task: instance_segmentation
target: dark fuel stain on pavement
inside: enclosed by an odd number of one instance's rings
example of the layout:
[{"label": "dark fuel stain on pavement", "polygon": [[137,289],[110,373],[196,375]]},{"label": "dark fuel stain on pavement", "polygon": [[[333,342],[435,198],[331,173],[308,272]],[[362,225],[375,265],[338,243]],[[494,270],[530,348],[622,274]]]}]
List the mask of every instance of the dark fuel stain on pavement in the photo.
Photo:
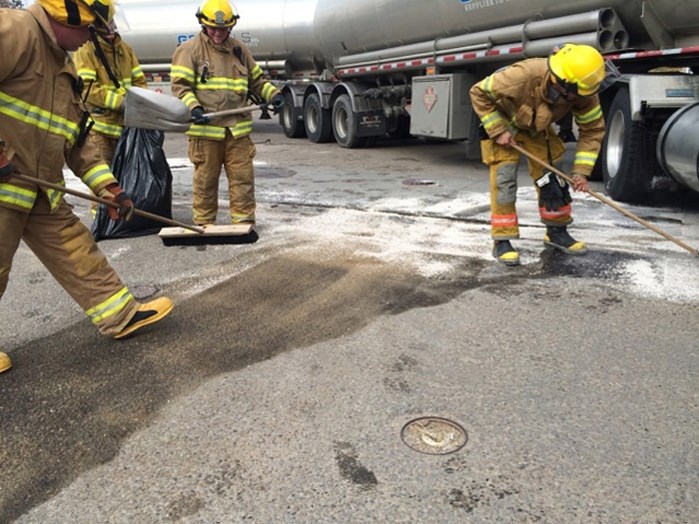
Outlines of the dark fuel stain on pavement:
[{"label": "dark fuel stain on pavement", "polygon": [[483,264],[473,260],[473,267],[463,267],[455,279],[429,280],[371,260],[330,259],[323,261],[278,257],[267,261],[177,305],[169,317],[135,337],[119,342],[102,336],[86,321],[12,351],[14,369],[4,374],[0,383],[0,522],[11,521],[59,492],[82,472],[113,460],[128,435],[147,426],[169,400],[188,393],[212,376],[240,369],[293,349],[300,348],[357,331],[378,316],[443,303],[476,286],[476,278]]}]

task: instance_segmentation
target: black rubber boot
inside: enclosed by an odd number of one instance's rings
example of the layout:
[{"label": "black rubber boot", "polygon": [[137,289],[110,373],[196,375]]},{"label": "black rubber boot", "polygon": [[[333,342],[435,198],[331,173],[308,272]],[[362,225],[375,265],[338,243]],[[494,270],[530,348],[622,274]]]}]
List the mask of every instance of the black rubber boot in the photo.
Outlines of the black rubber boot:
[{"label": "black rubber boot", "polygon": [[519,253],[514,249],[509,240],[495,240],[493,250],[493,255],[499,263],[508,266],[515,266],[520,265]]},{"label": "black rubber boot", "polygon": [[576,241],[567,231],[566,226],[547,226],[547,231],[544,238],[544,244],[549,245],[565,253],[575,255],[584,255],[588,251],[587,246],[584,242]]}]

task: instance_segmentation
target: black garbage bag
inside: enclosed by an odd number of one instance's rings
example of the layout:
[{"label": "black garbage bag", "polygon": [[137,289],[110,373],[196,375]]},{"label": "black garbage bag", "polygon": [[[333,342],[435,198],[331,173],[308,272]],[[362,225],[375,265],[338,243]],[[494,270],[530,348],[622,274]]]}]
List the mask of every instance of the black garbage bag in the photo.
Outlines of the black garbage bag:
[{"label": "black garbage bag", "polygon": [[[111,168],[120,185],[130,196],[136,208],[171,219],[172,215],[172,175],[163,150],[164,133],[161,131],[132,128],[125,128],[117,144]],[[156,233],[165,225],[160,222],[136,215],[129,221],[112,221],[107,214],[107,206],[100,204],[92,228],[92,232],[96,240],[142,236]]]}]

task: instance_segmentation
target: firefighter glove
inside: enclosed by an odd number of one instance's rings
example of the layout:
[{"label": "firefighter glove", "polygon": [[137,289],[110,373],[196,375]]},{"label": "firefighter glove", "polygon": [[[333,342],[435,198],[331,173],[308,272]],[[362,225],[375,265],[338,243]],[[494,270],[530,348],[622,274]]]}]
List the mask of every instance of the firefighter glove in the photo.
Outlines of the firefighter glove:
[{"label": "firefighter glove", "polygon": [[101,197],[112,202],[119,204],[119,208],[108,206],[107,211],[110,219],[115,221],[120,219],[123,220],[128,221],[132,219],[135,208],[133,202],[128,194],[116,183],[114,183],[106,187],[100,194]]},{"label": "firefighter glove", "polygon": [[270,103],[272,105],[272,109],[273,113],[277,114],[281,110],[285,104],[285,100],[283,95],[281,93],[277,93],[271,98]]},{"label": "firefighter glove", "polygon": [[210,122],[210,118],[204,115],[204,110],[200,105],[191,110],[192,121],[196,124],[204,125]]},{"label": "firefighter glove", "polygon": [[536,184],[540,188],[539,197],[539,203],[540,207],[544,207],[547,211],[557,211],[566,205],[572,202],[568,184],[562,178],[547,170],[543,176],[536,180]]}]

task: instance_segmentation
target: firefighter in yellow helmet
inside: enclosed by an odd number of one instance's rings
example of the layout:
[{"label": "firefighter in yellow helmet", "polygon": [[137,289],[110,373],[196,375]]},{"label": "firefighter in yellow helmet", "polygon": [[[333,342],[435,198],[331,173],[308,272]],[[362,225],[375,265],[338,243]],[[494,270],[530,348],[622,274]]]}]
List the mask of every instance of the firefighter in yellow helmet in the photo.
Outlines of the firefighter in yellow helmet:
[{"label": "firefighter in yellow helmet", "polygon": [[278,89],[266,79],[249,50],[242,42],[229,34],[239,19],[238,11],[228,0],[205,0],[195,14],[203,29],[200,33],[177,48],[172,59],[171,76],[173,94],[184,101],[192,112],[193,124],[187,132],[189,139],[189,157],[194,166],[193,195],[193,219],[196,224],[204,226],[215,223],[218,212],[218,187],[222,165],[228,178],[231,223],[255,223],[256,205],[255,201],[253,161],[256,149],[250,137],[253,121],[250,113],[209,119],[205,113],[248,106],[250,96],[271,103],[276,112],[282,108],[284,100]]},{"label": "firefighter in yellow helmet", "polygon": [[[84,140],[85,112],[79,102],[80,80],[67,52],[77,50],[90,36],[90,27],[102,27],[111,20],[114,8],[111,0],[39,0],[25,10],[0,9],[0,191],[0,297],[7,287],[13,257],[22,239],[103,334],[120,339],[168,315],[173,306],[168,298],[160,298],[144,304],[138,302],[108,263],[89,232],[65,201],[62,193],[16,177],[20,175],[57,184],[65,184],[62,172],[64,163],[95,193],[120,204],[110,215],[112,219],[128,219],[133,212],[133,205],[91,143]],[[11,362],[6,353],[0,353],[0,372],[11,368]]]},{"label": "firefighter in yellow helmet", "polygon": [[[589,190],[588,180],[600,150],[605,128],[598,92],[607,75],[604,59],[595,48],[585,45],[567,44],[554,50],[548,58],[534,58],[521,61],[497,71],[470,88],[472,104],[481,121],[486,137],[481,142],[482,159],[490,170],[491,234],[494,241],[493,255],[500,263],[511,266],[520,264],[519,254],[509,241],[520,237],[516,210],[517,174],[520,154],[509,145],[516,143],[547,163],[559,168],[566,148],[551,125],[571,111],[579,130],[579,137],[572,170],[573,188],[577,191]],[[539,164],[528,159],[529,174],[534,181],[538,196],[540,220],[546,225],[544,243],[567,254],[580,255],[587,253],[586,244],[571,237],[566,228],[572,222],[570,190],[567,184],[553,173],[545,172]]]}]

